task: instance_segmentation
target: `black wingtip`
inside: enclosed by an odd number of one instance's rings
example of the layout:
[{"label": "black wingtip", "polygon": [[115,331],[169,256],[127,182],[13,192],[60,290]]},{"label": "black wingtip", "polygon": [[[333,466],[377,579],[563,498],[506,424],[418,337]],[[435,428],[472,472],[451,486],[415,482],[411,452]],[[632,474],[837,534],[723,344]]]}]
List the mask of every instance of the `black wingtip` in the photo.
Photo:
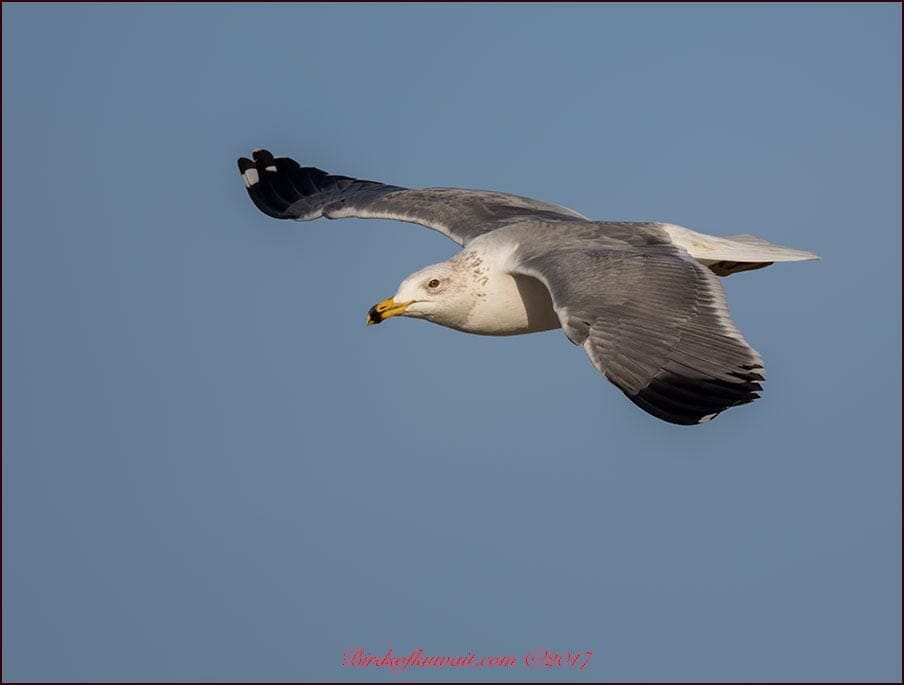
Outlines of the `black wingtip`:
[{"label": "black wingtip", "polygon": [[260,148],[252,151],[251,158],[241,157],[237,160],[238,168],[250,197],[256,206],[267,215],[278,219],[298,218],[299,214],[290,214],[289,209],[295,203],[304,198],[321,192],[328,178],[335,182],[345,177],[331,177],[324,172],[313,167],[300,167],[297,162],[287,157],[275,158],[270,151]]},{"label": "black wingtip", "polygon": [[267,215],[279,219],[294,219],[309,220],[317,217],[324,206],[333,201],[353,184],[358,191],[371,188],[390,188],[380,184],[338,175],[331,175],[315,167],[303,167],[289,157],[274,157],[267,149],[252,150],[252,160],[241,156],[237,162],[239,170],[249,195],[256,206]]},{"label": "black wingtip", "polygon": [[759,398],[762,387],[763,376],[757,373],[733,374],[740,380],[736,383],[713,378],[689,378],[666,371],[634,395],[626,393],[630,400],[649,413],[667,422],[682,425],[695,425],[708,422],[727,409],[752,402]]},{"label": "black wingtip", "polygon": [[258,162],[264,164],[269,164],[273,162],[274,158],[272,154],[266,149],[261,148],[252,151],[252,155],[255,162]]},{"label": "black wingtip", "polygon": [[237,161],[237,165],[247,190],[254,204],[264,213],[274,218],[286,218],[285,211],[291,203],[291,199],[287,199],[279,194],[280,189],[287,195],[292,196],[292,192],[286,192],[287,185],[284,179],[276,179],[273,155],[266,150],[258,149],[252,152],[252,160],[241,156]]}]

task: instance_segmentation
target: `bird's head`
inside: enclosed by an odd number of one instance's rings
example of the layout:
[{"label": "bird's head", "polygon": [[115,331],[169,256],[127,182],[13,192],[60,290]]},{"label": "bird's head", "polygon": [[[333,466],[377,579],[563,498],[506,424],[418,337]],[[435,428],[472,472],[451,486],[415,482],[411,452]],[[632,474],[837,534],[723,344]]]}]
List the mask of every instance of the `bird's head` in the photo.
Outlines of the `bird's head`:
[{"label": "bird's head", "polygon": [[434,323],[453,328],[461,328],[474,305],[473,296],[469,293],[467,276],[463,269],[449,262],[442,262],[422,269],[408,276],[400,285],[395,295],[376,304],[368,312],[366,321],[368,325],[380,323],[386,319],[396,316],[405,316],[425,319]]}]

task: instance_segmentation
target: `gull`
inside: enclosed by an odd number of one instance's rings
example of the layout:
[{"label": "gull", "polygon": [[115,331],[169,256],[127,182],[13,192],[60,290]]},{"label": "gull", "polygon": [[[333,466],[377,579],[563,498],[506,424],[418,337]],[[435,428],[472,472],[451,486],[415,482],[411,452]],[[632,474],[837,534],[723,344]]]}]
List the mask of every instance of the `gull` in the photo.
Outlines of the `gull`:
[{"label": "gull", "polygon": [[518,335],[561,328],[571,342],[582,347],[595,367],[636,405],[659,419],[682,426],[706,423],[726,409],[758,399],[764,379],[763,360],[733,325],[719,277],[783,262],[819,259],[814,253],[780,246],[751,235],[711,236],[669,223],[590,220],[574,210],[538,200],[498,192],[449,188],[412,189],[332,174],[259,149],[238,160],[238,167],[253,204],[271,218],[304,221],[352,217],[386,219],[419,224],[444,234],[463,248],[452,259],[417,270],[401,282],[395,295],[374,305],[367,314],[368,325],[398,316],[414,317],[466,333],[497,336]]}]

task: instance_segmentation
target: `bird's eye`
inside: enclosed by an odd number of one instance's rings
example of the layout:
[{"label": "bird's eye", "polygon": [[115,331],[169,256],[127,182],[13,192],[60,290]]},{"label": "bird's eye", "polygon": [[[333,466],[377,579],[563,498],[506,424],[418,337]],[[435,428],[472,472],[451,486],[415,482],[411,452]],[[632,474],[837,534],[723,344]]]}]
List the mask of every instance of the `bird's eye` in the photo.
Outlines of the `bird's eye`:
[{"label": "bird's eye", "polygon": [[434,278],[435,279],[430,280],[428,284],[428,288],[436,288],[440,285],[440,281],[439,280]]}]

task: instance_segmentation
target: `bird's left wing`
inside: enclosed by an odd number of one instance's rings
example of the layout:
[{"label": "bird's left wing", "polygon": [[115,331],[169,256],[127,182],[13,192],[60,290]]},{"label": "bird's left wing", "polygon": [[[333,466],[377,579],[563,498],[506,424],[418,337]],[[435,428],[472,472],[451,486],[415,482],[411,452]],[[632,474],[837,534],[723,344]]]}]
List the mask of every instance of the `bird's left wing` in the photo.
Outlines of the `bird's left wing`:
[{"label": "bird's left wing", "polygon": [[522,249],[511,272],[534,277],[546,286],[563,329],[571,341],[582,346],[597,369],[622,390],[631,401],[656,417],[675,424],[701,424],[727,408],[758,399],[764,371],[760,355],[747,343],[731,321],[721,284],[716,276],[677,247],[652,241],[648,245],[601,248],[590,246],[535,251]]},{"label": "bird's left wing", "polygon": [[322,217],[333,219],[350,217],[390,219],[419,224],[438,231],[461,245],[480,235],[519,218],[583,220],[583,216],[572,210],[552,204],[518,196],[489,191],[448,188],[411,189],[327,173],[314,167],[304,167],[288,157],[275,157],[266,150],[256,150],[252,155],[253,159],[239,158],[238,166],[252,201],[264,213],[274,218],[307,221]]}]

